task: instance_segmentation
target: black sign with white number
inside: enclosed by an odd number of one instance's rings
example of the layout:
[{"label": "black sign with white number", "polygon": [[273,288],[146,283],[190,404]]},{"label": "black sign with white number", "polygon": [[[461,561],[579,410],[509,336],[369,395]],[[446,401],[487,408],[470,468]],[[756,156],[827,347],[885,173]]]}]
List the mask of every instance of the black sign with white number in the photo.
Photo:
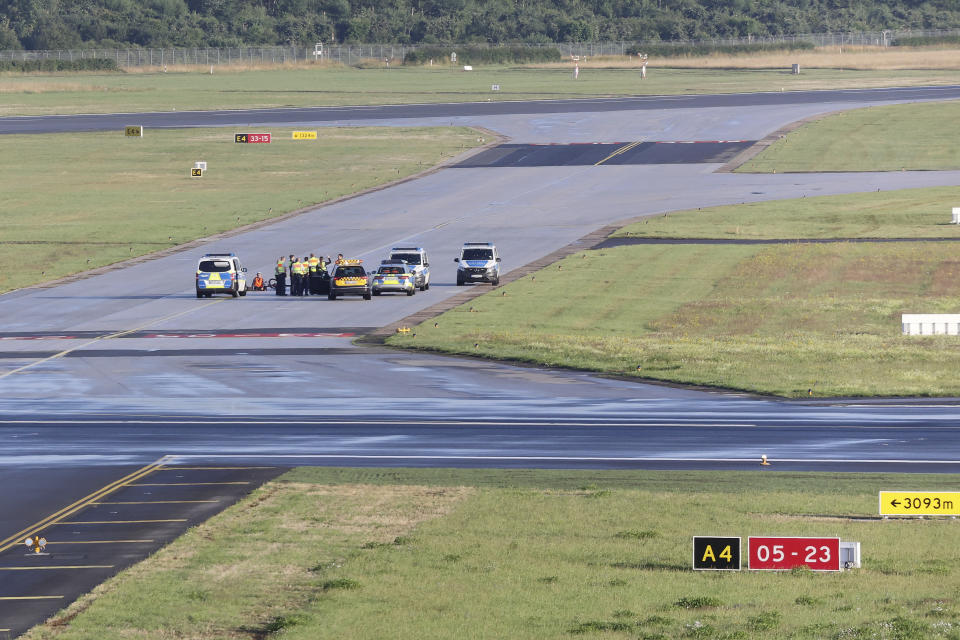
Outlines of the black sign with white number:
[{"label": "black sign with white number", "polygon": [[693,536],[693,570],[724,570],[737,571],[741,570],[741,537],[709,537]]}]

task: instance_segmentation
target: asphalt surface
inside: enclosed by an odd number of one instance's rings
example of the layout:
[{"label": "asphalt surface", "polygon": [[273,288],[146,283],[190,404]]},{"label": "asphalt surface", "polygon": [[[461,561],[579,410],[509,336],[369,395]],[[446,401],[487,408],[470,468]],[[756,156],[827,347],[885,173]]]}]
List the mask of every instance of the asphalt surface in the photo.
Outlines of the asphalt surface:
[{"label": "asphalt surface", "polygon": [[607,165],[639,165],[725,163],[752,145],[755,141],[693,141],[671,142],[639,142],[554,145],[504,144],[482,152],[454,165],[453,168],[503,167],[592,166]]},{"label": "asphalt surface", "polygon": [[[304,464],[758,469],[760,454],[769,455],[775,470],[956,472],[958,403],[779,403],[720,391],[686,389],[484,362],[355,346],[350,335],[371,331],[463,293],[454,283],[456,250],[463,241],[491,240],[500,246],[505,272],[535,261],[605,225],[640,216],[694,207],[818,195],[958,184],[960,172],[751,175],[717,173],[719,158],[704,155],[678,164],[553,163],[452,168],[218,241],[75,281],[27,289],[0,296],[0,442],[0,473],[5,480],[3,536],[14,536],[102,485],[169,454],[169,464],[255,466]],[[652,143],[756,140],[801,117],[855,106],[960,97],[960,87],[444,105],[145,114],[1,118],[0,133],[112,130],[133,123],[149,127],[368,124],[397,125],[450,124],[485,126],[521,145],[625,142],[612,150],[646,152]],[[372,301],[277,298],[271,294],[196,300],[192,275],[198,256],[206,251],[235,250],[250,270],[267,272],[279,254],[312,252],[380,259],[393,244],[424,245],[431,253],[432,287],[427,293]],[[17,595],[57,595],[45,579],[27,575]],[[25,562],[10,549],[0,555],[0,564]],[[167,519],[192,522],[214,510]],[[13,625],[0,610],[0,630]],[[112,564],[99,555],[88,564]]]}]

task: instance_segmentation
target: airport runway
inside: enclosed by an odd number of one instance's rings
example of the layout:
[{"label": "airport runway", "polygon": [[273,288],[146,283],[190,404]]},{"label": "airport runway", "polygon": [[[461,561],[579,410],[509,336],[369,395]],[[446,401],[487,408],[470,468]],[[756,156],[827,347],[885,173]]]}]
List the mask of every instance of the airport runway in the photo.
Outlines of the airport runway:
[{"label": "airport runway", "polygon": [[[0,133],[103,131],[137,123],[148,127],[359,124],[398,125],[456,124],[487,127],[509,137],[508,146],[424,177],[197,248],[75,281],[0,295],[0,477],[5,478],[3,536],[12,536],[98,488],[169,454],[169,465],[279,467],[296,464],[758,469],[759,454],[769,454],[776,470],[957,472],[959,403],[786,403],[725,392],[640,384],[574,372],[560,372],[353,345],[352,339],[464,292],[454,285],[454,253],[463,241],[494,240],[502,250],[505,272],[535,261],[603,226],[639,216],[703,206],[818,195],[958,184],[960,172],[741,175],[715,172],[732,147],[702,147],[756,140],[801,117],[855,106],[960,97],[960,87],[561,101],[151,114],[43,117],[0,118]],[[197,256],[207,250],[236,250],[251,272],[268,271],[278,255],[294,252],[342,253],[375,261],[398,243],[422,245],[431,252],[433,284],[428,292],[373,300],[279,299],[270,294],[196,300],[192,274]],[[20,561],[10,551],[0,554],[0,564]]]}]

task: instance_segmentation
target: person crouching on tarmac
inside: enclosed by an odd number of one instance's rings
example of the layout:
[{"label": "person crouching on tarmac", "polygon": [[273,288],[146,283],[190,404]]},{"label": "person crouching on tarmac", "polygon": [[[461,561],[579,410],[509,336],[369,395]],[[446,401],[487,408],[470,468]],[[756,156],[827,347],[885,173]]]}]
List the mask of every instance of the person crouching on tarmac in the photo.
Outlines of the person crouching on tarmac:
[{"label": "person crouching on tarmac", "polygon": [[261,273],[257,272],[256,276],[253,281],[252,287],[254,291],[265,291],[266,287]]},{"label": "person crouching on tarmac", "polygon": [[276,295],[281,296],[286,296],[286,266],[284,262],[284,257],[280,256],[275,267],[276,291]]}]

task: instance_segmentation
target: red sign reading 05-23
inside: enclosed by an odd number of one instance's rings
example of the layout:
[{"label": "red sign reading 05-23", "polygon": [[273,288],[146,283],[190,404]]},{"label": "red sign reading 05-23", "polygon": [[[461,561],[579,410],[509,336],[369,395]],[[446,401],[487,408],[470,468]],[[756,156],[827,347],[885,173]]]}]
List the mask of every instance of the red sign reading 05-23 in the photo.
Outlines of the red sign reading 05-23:
[{"label": "red sign reading 05-23", "polygon": [[235,133],[235,143],[271,143],[271,133]]},{"label": "red sign reading 05-23", "polygon": [[839,547],[841,543],[838,538],[786,537],[748,537],[749,566],[750,570],[787,570],[804,566],[815,571],[841,571]]}]

